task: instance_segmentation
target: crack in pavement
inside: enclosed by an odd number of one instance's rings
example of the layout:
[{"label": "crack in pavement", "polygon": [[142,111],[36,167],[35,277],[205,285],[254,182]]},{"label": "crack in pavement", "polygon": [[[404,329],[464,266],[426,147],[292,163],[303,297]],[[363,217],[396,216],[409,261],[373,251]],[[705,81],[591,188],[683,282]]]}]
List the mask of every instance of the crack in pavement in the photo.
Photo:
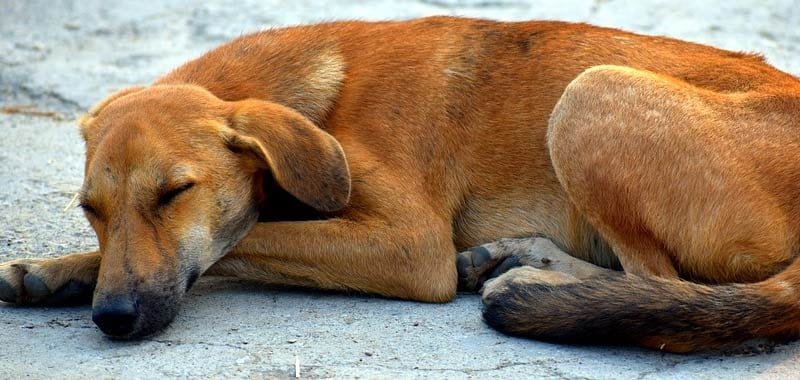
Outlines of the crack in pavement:
[{"label": "crack in pavement", "polygon": [[64,121],[68,119],[68,117],[62,113],[56,111],[39,109],[33,104],[29,104],[25,105],[12,105],[0,107],[0,113],[10,115],[22,115],[27,116],[48,118],[57,121]]},{"label": "crack in pavement", "polygon": [[242,351],[249,355],[256,355],[247,349],[243,347],[228,343],[212,343],[200,341],[184,341],[180,340],[162,339],[146,338],[141,341],[160,343],[158,344],[164,344],[168,346],[195,345],[199,345],[211,347],[224,347],[231,348]]}]

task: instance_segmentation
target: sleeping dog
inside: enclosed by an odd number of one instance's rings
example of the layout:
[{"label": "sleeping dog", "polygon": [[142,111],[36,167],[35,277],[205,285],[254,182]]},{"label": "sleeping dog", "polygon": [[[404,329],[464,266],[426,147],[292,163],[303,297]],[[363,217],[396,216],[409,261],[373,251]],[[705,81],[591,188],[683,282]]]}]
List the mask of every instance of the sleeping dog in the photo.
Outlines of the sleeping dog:
[{"label": "sleeping dog", "polygon": [[243,36],[175,69],[148,86],[125,88],[97,104],[78,122],[86,145],[85,177],[79,202],[98,237],[99,250],[51,259],[26,259],[0,264],[0,300],[23,304],[92,300],[94,321],[104,333],[117,338],[137,338],[160,330],[175,317],[181,299],[201,274],[231,276],[276,284],[362,292],[426,302],[447,302],[461,290],[483,290],[485,321],[505,333],[566,342],[626,342],[679,353],[758,337],[789,335],[800,328],[800,163],[800,81],[766,64],[761,56],[727,51],[691,43],[560,21],[508,23],[460,18],[438,17],[400,22],[341,22],[276,29]]}]

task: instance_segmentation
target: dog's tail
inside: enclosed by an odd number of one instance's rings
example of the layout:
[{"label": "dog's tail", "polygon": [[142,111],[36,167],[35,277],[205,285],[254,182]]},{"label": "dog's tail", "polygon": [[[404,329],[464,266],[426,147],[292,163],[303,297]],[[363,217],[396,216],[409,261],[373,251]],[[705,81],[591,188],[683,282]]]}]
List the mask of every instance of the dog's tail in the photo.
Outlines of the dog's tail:
[{"label": "dog's tail", "polygon": [[652,348],[675,352],[686,352],[736,343],[759,337],[787,337],[796,333],[800,327],[800,259],[782,272],[760,283],[708,286],[684,281],[642,277],[622,274],[608,274],[574,283],[554,285],[510,281],[501,288],[485,296],[484,320],[491,326],[504,333],[549,341],[572,343],[633,343]]}]

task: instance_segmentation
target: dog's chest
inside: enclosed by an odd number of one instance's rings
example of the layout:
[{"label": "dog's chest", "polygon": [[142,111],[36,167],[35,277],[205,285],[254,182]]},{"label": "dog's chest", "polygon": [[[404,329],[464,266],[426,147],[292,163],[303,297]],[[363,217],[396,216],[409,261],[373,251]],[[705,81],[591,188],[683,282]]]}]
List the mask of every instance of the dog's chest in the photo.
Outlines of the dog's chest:
[{"label": "dog's chest", "polygon": [[557,239],[566,239],[563,235],[567,223],[566,206],[564,199],[556,196],[536,194],[532,192],[527,194],[510,194],[505,197],[490,197],[484,198],[474,197],[467,200],[454,218],[454,242],[457,248],[461,249],[507,237],[517,237],[530,236],[536,233],[544,234]]}]

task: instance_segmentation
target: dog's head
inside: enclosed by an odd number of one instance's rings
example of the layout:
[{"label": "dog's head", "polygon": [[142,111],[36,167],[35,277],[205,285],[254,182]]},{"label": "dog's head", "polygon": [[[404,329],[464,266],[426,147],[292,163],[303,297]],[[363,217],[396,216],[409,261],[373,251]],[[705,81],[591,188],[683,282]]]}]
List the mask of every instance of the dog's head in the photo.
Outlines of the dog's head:
[{"label": "dog's head", "polygon": [[155,332],[168,324],[176,314],[179,301],[200,275],[234,246],[258,220],[259,206],[270,197],[262,187],[268,177],[300,201],[320,211],[335,211],[347,204],[350,193],[350,177],[342,148],[336,140],[294,110],[274,103],[253,99],[234,102],[223,101],[200,87],[184,85],[130,88],[114,94],[93,108],[79,123],[87,148],[84,182],[80,194],[81,205],[97,236],[102,257],[93,303],[93,321],[108,335],[123,338],[135,338]]}]

